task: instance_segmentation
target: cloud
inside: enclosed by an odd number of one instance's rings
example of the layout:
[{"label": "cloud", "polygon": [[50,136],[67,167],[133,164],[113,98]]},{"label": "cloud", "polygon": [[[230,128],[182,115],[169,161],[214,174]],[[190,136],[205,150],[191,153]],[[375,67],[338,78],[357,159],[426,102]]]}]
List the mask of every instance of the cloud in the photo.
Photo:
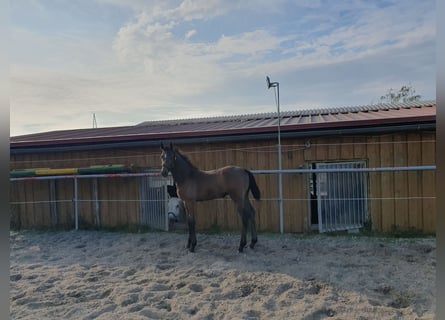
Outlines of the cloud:
[{"label": "cloud", "polygon": [[[280,7],[276,4],[272,5],[267,1],[258,1],[254,10],[250,1],[236,4],[225,1],[183,1],[178,4],[167,1],[157,3],[133,0],[125,4],[135,9],[135,17],[120,29],[114,40],[113,49],[120,60],[123,68],[131,66],[134,70],[143,69],[157,79],[165,72],[176,77],[181,72],[193,69],[203,68],[204,73],[223,72],[232,69],[250,74],[252,70],[252,62],[259,64],[258,68],[276,67],[280,70],[296,70],[314,65],[334,63],[356,58],[364,54],[374,54],[385,47],[408,46],[413,44],[416,34],[418,42],[434,36],[434,22],[429,18],[430,12],[425,9],[421,11],[404,9],[397,6],[391,6],[383,11],[364,2],[356,1],[353,5],[359,9],[357,14],[345,6],[328,7],[323,13],[303,15],[301,20],[316,19],[319,30],[326,34],[319,36],[312,35],[313,39],[307,38],[308,33],[300,30],[282,30],[279,36],[277,30],[265,25],[246,31],[219,36],[212,41],[195,40],[195,36],[199,31],[199,25],[195,23],[195,27],[178,35],[176,29],[185,27],[190,20],[200,21],[209,20],[239,12],[248,8],[253,12],[259,8]],[[353,23],[348,26],[336,25],[332,22],[328,23],[330,16],[335,16],[347,10]],[[299,8],[309,8],[320,3],[306,3],[298,2]],[[113,0],[102,0],[99,2],[117,5],[124,5]],[[395,35],[388,42],[388,34]],[[81,50],[70,50],[78,54]],[[279,9],[282,15],[284,9]],[[418,26],[413,25],[413,19]],[[403,14],[397,13],[404,10]]]},{"label": "cloud", "polygon": [[238,55],[239,54],[249,56],[254,56],[258,54],[262,54],[279,48],[280,42],[287,38],[279,38],[272,35],[267,30],[254,30],[254,31],[242,33],[234,36],[223,36],[213,45],[211,50],[216,54],[220,55],[224,55],[224,58]]},{"label": "cloud", "polygon": [[[230,75],[233,72],[241,73],[248,70],[246,66],[254,60],[261,59],[265,54],[278,48],[280,42],[287,38],[277,38],[265,30],[257,30],[241,33],[231,36],[221,35],[215,42],[189,41],[198,31],[194,29],[187,31],[185,38],[174,31],[180,23],[179,21],[165,20],[166,16],[181,16],[189,18],[202,16],[198,12],[205,13],[215,2],[211,2],[209,6],[199,7],[201,11],[197,10],[195,6],[189,7],[180,7],[170,10],[170,14],[165,13],[155,22],[153,13],[149,18],[147,14],[139,14],[134,22],[129,23],[120,29],[113,43],[113,48],[123,65],[131,65],[135,69],[139,68],[138,74],[152,84],[151,88],[157,92],[164,92],[170,96],[188,96],[219,88]],[[175,12],[180,10],[181,14]]]},{"label": "cloud", "polygon": [[[119,25],[113,20],[112,34],[101,37],[96,34],[79,33],[76,28],[58,29],[56,24],[50,33],[21,24],[12,27],[13,42],[11,72],[11,131],[25,131],[31,128],[62,128],[69,125],[83,127],[91,125],[91,112],[96,112],[100,126],[137,123],[143,120],[273,111],[274,102],[272,93],[265,88],[265,75],[270,75],[274,81],[281,81],[283,109],[294,109],[301,106],[308,107],[367,103],[390,87],[403,84],[405,78],[413,83],[420,95],[429,92],[428,84],[434,83],[435,33],[433,1],[412,2],[402,5],[398,2],[386,2],[388,6],[381,8],[378,4],[359,0],[347,5],[342,3],[320,6],[320,2],[256,1],[153,1],[131,0],[123,2],[114,0],[97,0],[99,6],[111,6],[118,9],[109,11],[110,16],[125,10],[125,22]],[[39,3],[45,13],[52,8]],[[29,109],[39,111],[34,117]]]},{"label": "cloud", "polygon": [[[199,33],[199,28],[190,29],[185,33],[177,33],[177,29],[187,24],[187,20],[200,19],[206,20],[240,8],[228,5],[226,1],[212,1],[194,2],[184,1],[179,6],[161,11],[143,11],[136,16],[134,21],[128,23],[120,29],[113,43],[113,49],[120,59],[121,63],[139,70],[138,74],[143,75],[153,86],[153,90],[157,92],[164,92],[171,97],[179,97],[190,96],[217,89],[234,77],[234,73],[250,75],[254,64],[264,62],[267,56],[276,50],[280,50],[280,43],[291,40],[291,36],[276,36],[264,29],[257,29],[228,35],[222,34],[216,37],[214,41],[195,39],[195,35]],[[168,87],[168,92],[162,89]]]},{"label": "cloud", "polygon": [[190,30],[186,33],[185,38],[188,39],[192,38],[197,32],[194,28],[193,30]]},{"label": "cloud", "polygon": [[154,1],[138,0],[128,0],[124,1],[118,0],[94,0],[100,4],[106,5],[110,5],[115,6],[120,8],[124,8],[128,9],[129,8],[135,12],[139,12],[143,10],[148,10],[154,7],[158,4]]},{"label": "cloud", "polygon": [[230,11],[230,3],[228,7],[228,1],[218,0],[183,0],[179,6],[171,10],[168,14],[173,18],[177,18],[185,21],[196,20],[210,19],[217,16],[220,16]]}]

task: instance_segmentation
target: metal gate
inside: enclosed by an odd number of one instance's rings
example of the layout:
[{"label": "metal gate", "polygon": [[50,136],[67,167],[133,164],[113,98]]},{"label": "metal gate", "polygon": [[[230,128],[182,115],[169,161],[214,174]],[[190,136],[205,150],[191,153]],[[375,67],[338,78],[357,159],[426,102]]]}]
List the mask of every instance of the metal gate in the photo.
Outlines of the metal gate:
[{"label": "metal gate", "polygon": [[[316,174],[318,219],[319,233],[347,230],[355,230],[363,227],[368,215],[367,196],[367,172],[325,172]],[[344,169],[365,168],[367,164],[363,161],[356,162],[316,163],[316,169]]]},{"label": "metal gate", "polygon": [[142,225],[155,229],[168,231],[168,221],[167,206],[168,200],[167,185],[170,181],[162,177],[153,176],[141,177],[140,192],[141,218],[140,220]]}]

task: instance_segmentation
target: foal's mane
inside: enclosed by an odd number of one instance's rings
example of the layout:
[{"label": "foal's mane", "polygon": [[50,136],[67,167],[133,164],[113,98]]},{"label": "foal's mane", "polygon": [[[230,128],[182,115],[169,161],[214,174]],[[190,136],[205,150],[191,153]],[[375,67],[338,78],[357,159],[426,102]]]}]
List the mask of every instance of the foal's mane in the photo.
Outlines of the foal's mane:
[{"label": "foal's mane", "polygon": [[181,158],[193,169],[199,170],[191,161],[191,160],[177,149],[174,149],[175,154],[179,156]]}]

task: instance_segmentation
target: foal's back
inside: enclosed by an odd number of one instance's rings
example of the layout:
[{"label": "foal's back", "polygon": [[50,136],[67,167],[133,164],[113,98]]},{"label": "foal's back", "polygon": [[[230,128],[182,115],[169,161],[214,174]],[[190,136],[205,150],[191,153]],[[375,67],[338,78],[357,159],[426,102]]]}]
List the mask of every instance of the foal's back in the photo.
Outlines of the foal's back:
[{"label": "foal's back", "polygon": [[233,198],[243,197],[247,191],[249,186],[249,178],[244,169],[236,166],[227,166],[218,169],[206,171],[201,171],[196,175],[195,186],[197,193],[197,200],[209,200],[217,198],[221,198],[229,194]]}]

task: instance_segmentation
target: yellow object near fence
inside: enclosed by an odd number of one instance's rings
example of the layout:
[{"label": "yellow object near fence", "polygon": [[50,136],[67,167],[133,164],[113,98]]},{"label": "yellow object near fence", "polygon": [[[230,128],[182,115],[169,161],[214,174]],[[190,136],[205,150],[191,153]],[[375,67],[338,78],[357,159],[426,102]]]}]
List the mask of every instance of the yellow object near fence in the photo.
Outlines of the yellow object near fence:
[{"label": "yellow object near fence", "polygon": [[39,169],[35,170],[35,174],[38,176],[47,175],[70,175],[77,174],[78,170],[77,168],[61,168],[57,169]]}]

